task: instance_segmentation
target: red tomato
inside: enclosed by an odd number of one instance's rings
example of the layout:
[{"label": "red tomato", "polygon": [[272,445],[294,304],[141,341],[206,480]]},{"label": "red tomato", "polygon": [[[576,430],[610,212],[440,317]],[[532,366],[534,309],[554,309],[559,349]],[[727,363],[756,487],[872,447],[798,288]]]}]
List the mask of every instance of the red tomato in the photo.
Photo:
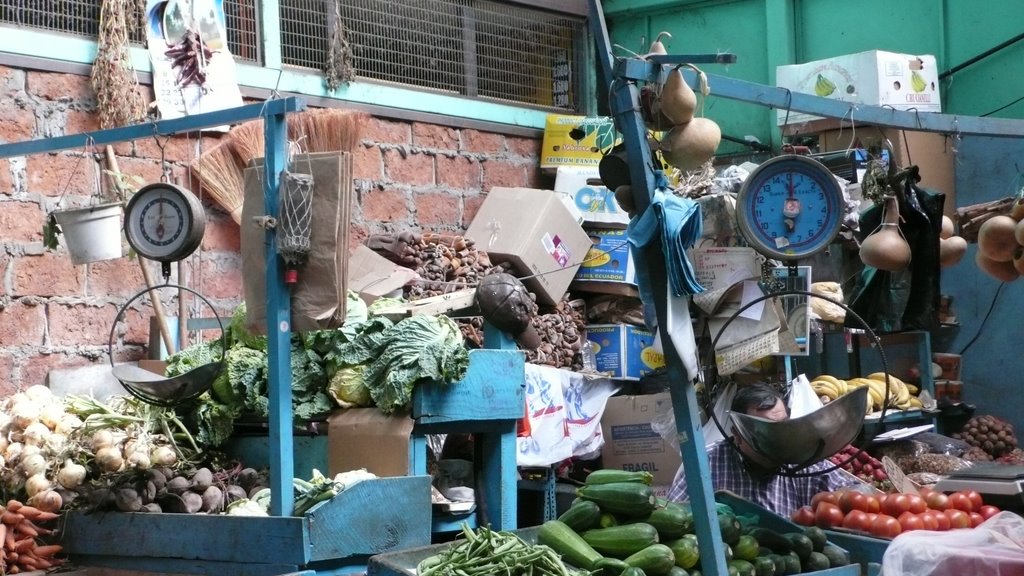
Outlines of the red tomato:
[{"label": "red tomato", "polygon": [[820,502],[815,509],[815,525],[821,528],[829,528],[842,525],[844,519],[844,515],[841,509],[837,505],[826,502]]},{"label": "red tomato", "polygon": [[865,532],[869,532],[871,524],[871,518],[869,518],[869,514],[861,510],[854,509],[847,513],[842,523],[842,527],[853,530]]},{"label": "red tomato", "polygon": [[882,512],[897,519],[902,513],[909,511],[910,507],[910,501],[907,494],[897,493],[888,495],[882,505]]},{"label": "red tomato", "polygon": [[907,532],[913,530],[920,530],[924,529],[924,524],[923,520],[919,515],[909,511],[908,511],[901,514],[898,518],[899,524],[900,522],[902,532]]},{"label": "red tomato", "polygon": [[853,510],[859,510],[867,512],[867,497],[866,495],[855,490],[846,490],[839,496],[838,505],[845,514]]},{"label": "red tomato", "polygon": [[964,492],[972,504],[972,510],[976,512],[980,511],[980,510],[984,504],[982,497],[979,492],[973,490],[969,490]]},{"label": "red tomato", "polygon": [[817,510],[818,504],[822,502],[827,502],[834,505],[838,505],[838,496],[835,492],[822,491],[814,495],[810,503],[811,508]]},{"label": "red tomato", "polygon": [[864,511],[876,514],[880,512],[880,501],[878,497],[868,495],[865,499],[865,507]]},{"label": "red tomato", "polygon": [[867,516],[869,526],[874,523],[874,522],[878,515],[879,517],[879,513],[869,512],[868,511]]},{"label": "red tomato", "polygon": [[970,528],[971,526],[971,519],[968,513],[962,510],[950,508],[944,511],[944,513],[949,519],[951,529]]},{"label": "red tomato", "polygon": [[802,506],[792,513],[791,518],[794,523],[804,526],[811,526],[814,524],[815,516],[814,510],[809,506]]},{"label": "red tomato", "polygon": [[947,531],[951,529],[950,518],[943,512],[932,510],[928,511],[931,513],[937,522],[937,530],[942,531]]},{"label": "red tomato", "polygon": [[885,514],[879,514],[875,519],[871,526],[870,533],[876,536],[886,538],[891,538],[900,534],[902,530],[900,523],[896,518]]},{"label": "red tomato", "polygon": [[985,519],[980,513],[976,512],[969,512],[969,516],[971,521],[971,529],[976,527],[985,521]]},{"label": "red tomato", "polygon": [[909,512],[916,514],[921,514],[927,510],[927,505],[924,499],[920,495],[914,494],[906,494],[909,502]]},{"label": "red tomato", "polygon": [[954,509],[968,512],[972,512],[972,503],[965,493],[959,492],[954,492],[948,496],[949,502],[949,506]]},{"label": "red tomato", "polygon": [[936,517],[936,512],[932,511],[926,511],[920,515],[924,529],[924,530],[928,530],[935,531],[939,529],[938,519]]},{"label": "red tomato", "polygon": [[978,511],[981,515],[986,520],[999,513],[1001,511],[998,507],[991,505],[982,505]]},{"label": "red tomato", "polygon": [[928,507],[934,510],[943,511],[950,507],[949,497],[944,493],[933,491],[927,496],[925,498]]},{"label": "red tomato", "polygon": [[927,499],[928,495],[935,491],[932,488],[925,486],[923,487],[922,487],[918,490],[918,494],[923,498]]}]

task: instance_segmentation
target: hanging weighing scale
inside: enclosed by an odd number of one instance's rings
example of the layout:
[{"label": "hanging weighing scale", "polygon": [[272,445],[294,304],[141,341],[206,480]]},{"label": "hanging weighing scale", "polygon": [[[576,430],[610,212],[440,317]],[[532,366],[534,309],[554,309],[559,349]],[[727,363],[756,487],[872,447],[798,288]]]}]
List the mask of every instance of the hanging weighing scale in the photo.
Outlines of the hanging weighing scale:
[{"label": "hanging weighing scale", "polygon": [[782,155],[766,161],[753,170],[743,184],[737,196],[736,214],[741,233],[755,250],[770,258],[788,262],[808,257],[827,248],[838,234],[843,220],[845,205],[841,188],[830,170],[819,162],[809,157],[796,155]]},{"label": "hanging weighing scale", "polygon": [[[226,336],[222,320],[210,302],[196,291],[187,287],[169,283],[170,264],[188,257],[200,246],[205,228],[205,212],[198,198],[187,189],[167,182],[159,182],[145,186],[133,194],[126,207],[124,230],[130,246],[141,256],[160,262],[164,284],[145,288],[131,298],[119,309],[112,326],[108,343],[108,351],[113,375],[129,393],[147,403],[168,407],[196,397],[208,390],[223,368],[226,349]],[[200,365],[185,373],[169,378],[129,364],[115,365],[112,347],[118,321],[132,303],[146,294],[164,288],[173,288],[191,293],[203,301],[214,313],[222,333],[221,359]]]}]

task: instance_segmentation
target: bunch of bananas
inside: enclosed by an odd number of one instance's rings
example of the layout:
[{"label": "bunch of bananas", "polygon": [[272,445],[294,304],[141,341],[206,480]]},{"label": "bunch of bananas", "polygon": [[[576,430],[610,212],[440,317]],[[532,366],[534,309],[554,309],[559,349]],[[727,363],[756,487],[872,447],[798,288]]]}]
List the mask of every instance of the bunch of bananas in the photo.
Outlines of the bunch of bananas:
[{"label": "bunch of bananas", "polygon": [[[860,387],[867,387],[869,399],[866,412],[871,413],[882,409],[886,396],[886,373],[877,372],[864,377],[860,377],[843,380],[830,375],[822,375],[815,378],[811,383],[812,387],[822,401],[827,403],[850,391]],[[921,408],[922,404],[917,395],[920,391],[918,387],[904,382],[895,376],[889,375],[889,408],[904,410]]]}]

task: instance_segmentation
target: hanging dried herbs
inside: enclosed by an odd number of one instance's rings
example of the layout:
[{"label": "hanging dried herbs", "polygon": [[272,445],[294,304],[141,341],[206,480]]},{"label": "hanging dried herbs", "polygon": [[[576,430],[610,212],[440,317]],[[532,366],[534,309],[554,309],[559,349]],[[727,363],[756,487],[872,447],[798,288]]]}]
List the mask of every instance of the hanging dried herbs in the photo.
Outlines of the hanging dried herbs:
[{"label": "hanging dried herbs", "polygon": [[207,74],[207,65],[213,54],[212,50],[203,41],[199,32],[190,27],[182,38],[164,53],[171,61],[172,67],[178,70],[177,85],[180,89],[192,83],[202,86],[206,82]]},{"label": "hanging dried herbs", "polygon": [[347,36],[347,32],[340,13],[340,0],[333,0],[333,7],[332,22],[324,67],[324,78],[329,90],[334,91],[342,84],[349,84],[355,77],[355,71],[353,65],[353,54]]},{"label": "hanging dried herbs", "polygon": [[145,116],[145,110],[137,79],[131,61],[129,50],[129,31],[128,14],[134,5],[133,0],[103,0],[101,9],[97,53],[91,73],[91,85],[96,95],[100,126],[105,129],[136,123]]}]

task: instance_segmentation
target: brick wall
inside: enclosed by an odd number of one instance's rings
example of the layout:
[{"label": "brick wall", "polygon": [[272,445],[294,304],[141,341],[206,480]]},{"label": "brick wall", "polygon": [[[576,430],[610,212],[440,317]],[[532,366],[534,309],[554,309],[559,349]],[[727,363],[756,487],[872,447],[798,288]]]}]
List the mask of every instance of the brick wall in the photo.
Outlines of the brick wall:
[{"label": "brick wall", "polygon": [[[44,380],[51,369],[107,362],[108,334],[118,308],[145,285],[138,263],[129,257],[74,267],[65,249],[46,251],[42,243],[42,226],[50,209],[91,203],[104,180],[103,150],[71,150],[59,153],[0,159],[0,397]],[[483,200],[483,192],[494,186],[551,186],[538,172],[539,140],[417,122],[406,122],[374,117],[366,124],[354,160],[354,191],[350,244],[354,246],[371,234],[403,231],[464,231]],[[98,130],[92,94],[87,77],[0,67],[0,143]],[[201,249],[184,263],[184,282],[211,300],[223,315],[242,300],[238,226],[206,197],[208,222]],[[217,137],[192,135],[161,139],[147,139],[113,145],[120,169],[125,175],[137,175],[145,182],[158,181],[162,173],[161,150],[173,177],[189,182],[188,162],[217,142]],[[117,335],[115,355],[118,360],[142,357],[148,337],[149,308],[138,305],[125,314]],[[172,316],[177,309],[165,294],[165,308]],[[158,265],[150,264],[154,279],[159,277]],[[200,306],[199,314],[211,314]]]}]

